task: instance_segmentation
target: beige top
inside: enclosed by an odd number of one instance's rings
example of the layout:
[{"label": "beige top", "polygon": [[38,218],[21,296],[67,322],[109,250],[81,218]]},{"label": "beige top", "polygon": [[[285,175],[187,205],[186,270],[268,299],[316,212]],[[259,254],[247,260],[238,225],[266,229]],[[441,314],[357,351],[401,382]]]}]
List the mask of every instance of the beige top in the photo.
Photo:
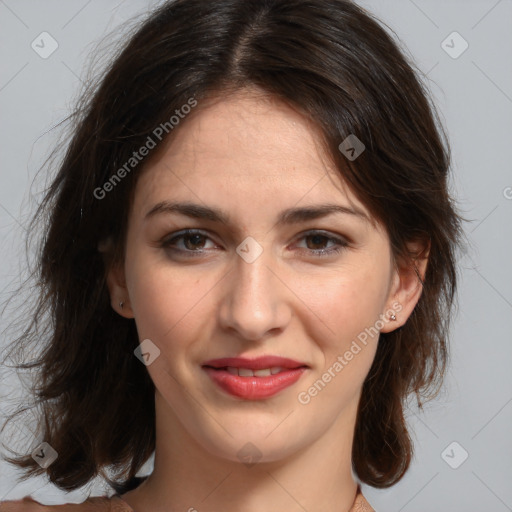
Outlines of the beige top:
[{"label": "beige top", "polygon": [[[0,502],[0,512],[135,512],[129,505],[115,494],[112,498],[104,497],[95,497],[89,498],[80,504],[46,505],[41,504],[29,497],[26,497],[21,500]],[[349,512],[375,512],[364,497],[359,489],[354,502]]]}]

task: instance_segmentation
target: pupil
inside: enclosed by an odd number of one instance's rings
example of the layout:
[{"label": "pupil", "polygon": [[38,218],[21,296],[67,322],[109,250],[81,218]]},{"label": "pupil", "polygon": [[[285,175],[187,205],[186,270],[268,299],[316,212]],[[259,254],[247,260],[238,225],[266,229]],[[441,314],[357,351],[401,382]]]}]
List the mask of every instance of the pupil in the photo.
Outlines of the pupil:
[{"label": "pupil", "polygon": [[[310,237],[313,241],[313,245],[318,245],[316,244],[323,245],[321,240],[325,237],[322,235],[311,235]],[[317,240],[320,239],[320,242],[315,242],[315,240]],[[316,248],[315,246],[314,248]]]},{"label": "pupil", "polygon": [[[193,235],[188,235],[188,238],[189,242],[192,241],[192,243],[187,244],[189,249],[191,248],[190,245],[195,246],[201,243],[197,240],[199,237],[199,241],[202,237],[202,235],[198,234],[191,234]],[[192,248],[194,248],[193,246]]]}]

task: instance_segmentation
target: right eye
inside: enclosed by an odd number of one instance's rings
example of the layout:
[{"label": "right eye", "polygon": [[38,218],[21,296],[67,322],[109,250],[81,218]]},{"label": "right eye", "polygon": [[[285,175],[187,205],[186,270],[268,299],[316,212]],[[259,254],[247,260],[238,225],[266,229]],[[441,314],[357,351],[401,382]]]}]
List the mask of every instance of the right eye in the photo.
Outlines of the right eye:
[{"label": "right eye", "polygon": [[[187,229],[187,230],[172,234],[161,241],[161,247],[171,251],[183,254],[187,256],[195,257],[209,251],[203,249],[206,239],[212,240],[208,236],[200,231],[191,229]],[[182,243],[182,247],[176,247]]]}]

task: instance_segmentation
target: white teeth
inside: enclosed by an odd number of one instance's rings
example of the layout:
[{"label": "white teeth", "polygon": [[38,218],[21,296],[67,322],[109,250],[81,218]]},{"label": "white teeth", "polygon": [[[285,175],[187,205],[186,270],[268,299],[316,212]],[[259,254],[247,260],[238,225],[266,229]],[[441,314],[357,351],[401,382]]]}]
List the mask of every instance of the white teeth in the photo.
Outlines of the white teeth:
[{"label": "white teeth", "polygon": [[271,375],[271,371],[270,368],[266,368],[268,369],[263,369],[254,371],[254,375],[258,377],[262,377],[269,376]]},{"label": "white teeth", "polygon": [[245,368],[227,367],[227,372],[233,375],[238,375],[244,377],[250,377],[254,376],[259,377],[264,377],[277,374],[284,370],[282,367],[273,367],[264,369],[256,370]]}]

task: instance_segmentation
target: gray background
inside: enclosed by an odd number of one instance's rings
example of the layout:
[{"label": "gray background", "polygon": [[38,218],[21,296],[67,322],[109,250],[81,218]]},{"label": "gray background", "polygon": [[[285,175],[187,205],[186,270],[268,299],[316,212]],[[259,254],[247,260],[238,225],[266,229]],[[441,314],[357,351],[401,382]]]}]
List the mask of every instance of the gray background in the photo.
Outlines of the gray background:
[{"label": "gray background", "polygon": [[[443,116],[453,150],[453,189],[463,215],[471,221],[465,227],[471,246],[460,261],[461,273],[459,312],[453,324],[451,345],[452,361],[443,393],[422,412],[411,406],[407,414],[417,453],[412,465],[403,480],[390,489],[379,490],[363,485],[363,492],[378,512],[462,511],[475,512],[491,509],[497,512],[512,511],[512,379],[510,369],[512,358],[512,174],[511,170],[512,150],[512,4],[510,0],[447,1],[435,0],[359,1],[391,27],[406,45],[420,69],[428,75],[428,85]],[[91,0],[0,0],[0,147],[1,151],[0,188],[0,302],[19,282],[25,263],[23,240],[24,225],[38,198],[41,186],[29,187],[56,139],[50,128],[65,117],[85,77],[87,59],[100,39],[129,18],[153,8],[157,3],[140,0],[109,1]],[[46,504],[83,501],[88,494],[99,495],[105,490],[100,480],[67,495],[40,477],[16,484],[12,467],[0,461],[0,499],[17,499],[29,494]],[[0,410],[4,414],[12,404],[13,392],[20,392],[23,376],[17,380],[3,367]],[[51,56],[44,60],[30,46],[43,30],[50,33],[60,46]],[[470,46],[457,58],[448,55],[462,49],[462,39],[448,39],[451,50],[441,43],[455,30]],[[28,420],[23,435],[28,449],[35,441]],[[11,318],[6,312],[0,326],[2,331]],[[3,335],[0,344],[5,347],[9,336]],[[460,465],[466,451],[469,457]]]}]

